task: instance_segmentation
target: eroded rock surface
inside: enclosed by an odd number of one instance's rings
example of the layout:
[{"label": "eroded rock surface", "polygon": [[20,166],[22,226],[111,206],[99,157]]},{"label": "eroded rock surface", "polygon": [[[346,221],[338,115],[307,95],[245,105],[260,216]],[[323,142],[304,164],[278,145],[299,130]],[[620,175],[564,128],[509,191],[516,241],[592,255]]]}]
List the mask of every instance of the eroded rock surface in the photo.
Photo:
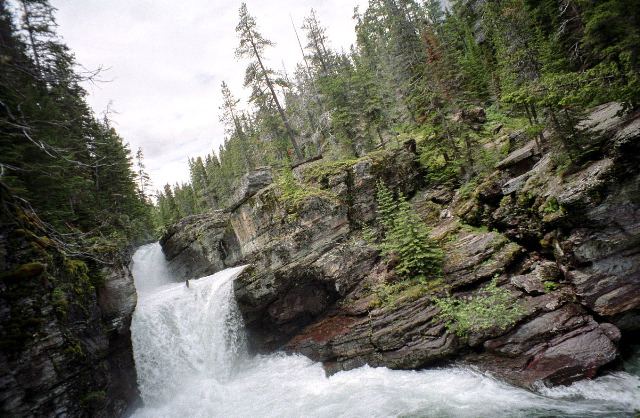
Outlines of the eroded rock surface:
[{"label": "eroded rock surface", "polygon": [[[366,364],[411,370],[454,361],[469,362],[526,388],[538,383],[563,384],[593,376],[616,359],[619,340],[639,328],[640,280],[637,267],[640,263],[639,190],[640,179],[638,114],[612,120],[607,109],[598,109],[590,126],[598,126],[607,139],[600,158],[565,176],[558,176],[550,150],[538,154],[532,142],[512,151],[482,183],[467,191],[445,188],[423,189],[421,168],[416,162],[415,143],[409,142],[400,150],[381,151],[355,161],[330,164],[318,162],[294,169],[297,181],[310,189],[307,197],[296,204],[284,200],[278,188],[272,184],[257,191],[229,212],[226,224],[220,214],[205,215],[205,219],[221,216],[210,240],[192,239],[194,233],[174,233],[167,254],[170,259],[178,248],[212,267],[208,253],[217,253],[216,266],[252,264],[235,282],[236,296],[247,323],[252,349],[261,353],[278,349],[301,353],[324,364],[329,373]],[[362,224],[375,225],[376,181],[383,180],[389,188],[402,191],[432,230],[431,234],[445,252],[442,277],[423,284],[405,285],[393,270],[393,260],[382,259],[379,250],[362,238]],[[434,299],[449,294],[460,300],[474,300],[493,279],[508,294],[512,304],[522,307],[513,323],[459,335],[449,330]],[[183,231],[207,222],[199,219],[176,228]]]},{"label": "eroded rock surface", "polygon": [[114,266],[102,272],[104,279],[92,282],[85,264],[62,255],[46,236],[39,236],[26,226],[18,228],[13,224],[0,224],[0,415],[11,417],[68,416],[79,417],[110,417],[123,416],[127,408],[139,401],[130,334],[131,317],[137,300],[132,277],[126,266]]}]

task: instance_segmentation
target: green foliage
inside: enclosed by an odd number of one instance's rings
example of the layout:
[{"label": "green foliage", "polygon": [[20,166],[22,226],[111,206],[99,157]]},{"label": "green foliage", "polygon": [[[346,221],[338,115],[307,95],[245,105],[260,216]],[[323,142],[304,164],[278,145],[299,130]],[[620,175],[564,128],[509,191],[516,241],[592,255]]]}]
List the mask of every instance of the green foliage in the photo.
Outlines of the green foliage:
[{"label": "green foliage", "polygon": [[434,299],[441,312],[437,315],[446,320],[446,327],[461,337],[467,336],[472,332],[479,332],[494,327],[506,329],[514,324],[521,316],[524,310],[520,305],[513,305],[510,293],[506,290],[498,287],[495,278],[481,293],[477,293],[469,300],[454,299],[450,297]]},{"label": "green foliage", "polygon": [[[598,156],[602,146],[587,142],[576,127],[585,108],[613,100],[623,102],[626,111],[638,106],[640,94],[638,7],[632,0],[612,1],[575,0],[558,7],[557,0],[497,0],[489,2],[451,2],[446,14],[438,1],[380,1],[371,1],[366,9],[355,13],[357,43],[348,54],[334,51],[314,11],[303,22],[306,36],[305,61],[291,77],[267,68],[262,60],[272,43],[258,32],[256,22],[243,3],[240,12],[237,55],[250,59],[245,81],[251,91],[250,110],[241,110],[240,103],[223,83],[223,119],[227,135],[224,145],[201,161],[190,161],[192,191],[184,184],[158,194],[157,229],[163,229],[178,218],[192,213],[224,208],[226,199],[233,193],[233,181],[258,165],[282,166],[290,163],[293,157],[300,158],[296,142],[306,158],[321,152],[327,161],[340,162],[333,166],[317,166],[305,171],[305,178],[318,178],[322,185],[351,161],[378,147],[390,148],[401,134],[411,134],[417,141],[428,184],[459,185],[490,172],[512,144],[499,145],[495,137],[525,128],[527,137],[537,140],[538,150],[550,149],[544,142],[557,141],[564,153],[559,162],[561,173]],[[469,117],[469,110],[486,109],[487,122]],[[556,131],[555,137],[545,138],[543,134]]]},{"label": "green foliage", "polygon": [[68,342],[68,346],[64,349],[65,354],[69,355],[69,356],[81,358],[86,356],[84,352],[78,342],[77,339],[73,338],[72,341]]},{"label": "green foliage", "polygon": [[552,197],[548,198],[544,205],[543,209],[542,209],[544,213],[552,213],[556,212],[560,210],[560,206],[556,198],[552,196]]},{"label": "green foliage", "polygon": [[546,292],[548,293],[551,292],[556,291],[558,288],[558,284],[554,282],[550,281],[545,281],[543,284]]},{"label": "green foliage", "polygon": [[395,268],[399,275],[407,279],[416,279],[423,283],[439,277],[442,263],[442,253],[433,240],[429,237],[429,232],[426,226],[419,216],[414,212],[404,196],[400,192],[398,199],[394,199],[393,195],[382,182],[378,182],[377,200],[378,204],[377,212],[379,221],[383,229],[383,238],[380,246],[383,254],[397,263]]},{"label": "green foliage", "polygon": [[279,197],[281,201],[285,205],[289,220],[294,220],[298,217],[298,212],[301,208],[307,199],[313,197],[328,200],[337,203],[334,195],[328,191],[320,189],[309,184],[301,185],[297,182],[290,167],[286,166],[281,169],[280,174],[275,183],[279,191]]},{"label": "green foliage", "polygon": [[36,277],[43,273],[46,269],[45,265],[39,262],[33,262],[22,265],[15,269],[10,271],[1,273],[0,276],[0,280],[6,283],[15,282],[19,282],[28,279],[32,277]]},{"label": "green foliage", "polygon": [[412,302],[442,289],[443,284],[441,279],[437,278],[424,283],[416,280],[400,280],[390,283],[385,282],[376,284],[370,289],[375,298],[371,306],[377,308],[387,308],[393,306],[396,302],[404,304]]},{"label": "green foliage", "polygon": [[143,234],[149,218],[149,207],[138,187],[137,175],[142,171],[134,172],[131,154],[129,147],[111,126],[107,117],[97,119],[85,101],[86,93],[81,86],[84,77],[74,71],[77,65],[73,56],[55,33],[54,9],[44,0],[22,2],[23,14],[20,29],[13,25],[14,19],[5,1],[0,4],[0,44],[3,48],[0,63],[0,120],[4,121],[0,138],[0,183],[21,199],[27,200],[39,218],[40,227],[57,236],[64,245],[83,246],[86,239],[97,236],[121,235],[123,239],[117,242],[125,248]]},{"label": "green foliage", "polygon": [[52,305],[56,310],[59,315],[63,317],[66,316],[69,303],[67,299],[66,295],[63,289],[59,287],[53,289],[51,295],[51,299]]},{"label": "green foliage", "polygon": [[308,166],[304,168],[303,173],[304,178],[309,181],[313,181],[318,183],[327,185],[330,178],[340,175],[359,161],[361,159],[347,159],[340,161],[327,163],[323,162]]}]

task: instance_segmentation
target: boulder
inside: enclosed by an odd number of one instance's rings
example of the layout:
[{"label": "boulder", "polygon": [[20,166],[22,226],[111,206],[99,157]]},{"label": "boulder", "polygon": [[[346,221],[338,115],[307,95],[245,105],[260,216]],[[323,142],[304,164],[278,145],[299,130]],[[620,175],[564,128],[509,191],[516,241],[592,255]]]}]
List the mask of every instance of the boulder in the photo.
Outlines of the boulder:
[{"label": "boulder", "polygon": [[535,162],[534,160],[535,152],[535,142],[530,140],[527,144],[511,153],[505,158],[496,164],[496,169],[501,170],[509,169],[511,171],[516,175],[521,174],[529,170]]}]

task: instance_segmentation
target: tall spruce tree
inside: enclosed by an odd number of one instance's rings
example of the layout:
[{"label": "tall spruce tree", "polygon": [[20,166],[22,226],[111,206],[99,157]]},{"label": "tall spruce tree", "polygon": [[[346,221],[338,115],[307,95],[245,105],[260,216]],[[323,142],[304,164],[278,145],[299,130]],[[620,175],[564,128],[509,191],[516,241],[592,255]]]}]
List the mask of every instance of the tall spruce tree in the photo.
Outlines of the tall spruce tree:
[{"label": "tall spruce tree", "polygon": [[246,163],[247,170],[251,170],[255,167],[251,155],[251,150],[248,138],[245,134],[238,114],[237,105],[240,100],[235,98],[231,92],[227,84],[223,81],[221,86],[221,90],[223,103],[220,109],[222,113],[219,120],[224,124],[227,130],[227,133],[237,135],[240,143],[240,147]]},{"label": "tall spruce tree", "polygon": [[258,84],[259,81],[264,81],[270,95],[270,99],[275,105],[283,123],[298,160],[302,160],[303,156],[285,112],[278,98],[271,76],[273,72],[264,66],[264,51],[266,47],[274,45],[273,43],[262,36],[257,30],[257,25],[254,17],[249,14],[247,8],[246,3],[242,3],[239,12],[240,20],[236,28],[240,42],[239,46],[236,50],[236,57],[241,58],[246,57],[253,60],[247,68],[247,75],[245,79],[245,84],[254,84],[254,92],[260,93],[260,96],[264,96],[264,91]]}]

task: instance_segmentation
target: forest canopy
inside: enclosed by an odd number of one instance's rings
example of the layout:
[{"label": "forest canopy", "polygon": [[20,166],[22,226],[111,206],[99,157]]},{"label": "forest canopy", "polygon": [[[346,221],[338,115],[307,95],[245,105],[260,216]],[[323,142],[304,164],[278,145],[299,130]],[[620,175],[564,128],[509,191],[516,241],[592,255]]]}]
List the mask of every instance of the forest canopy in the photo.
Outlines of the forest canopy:
[{"label": "forest canopy", "polygon": [[96,116],[85,101],[87,93],[80,85],[98,74],[80,74],[73,55],[55,32],[54,8],[45,0],[23,0],[12,2],[0,0],[0,124],[0,185],[2,189],[2,222],[24,223],[25,215],[33,220],[31,224],[76,255],[81,254],[105,261],[105,249],[122,251],[131,245],[148,239],[151,205],[146,194],[148,176],[144,171],[142,150],[138,150],[135,160],[128,145],[112,126],[108,113]]},{"label": "forest canopy", "polygon": [[[552,140],[564,151],[561,168],[580,163],[592,151],[575,128],[587,108],[611,101],[621,102],[625,111],[636,109],[640,100],[638,1],[552,0],[449,1],[445,9],[438,0],[370,0],[366,10],[353,10],[356,42],[348,52],[333,49],[320,17],[313,9],[297,26],[302,60],[291,75],[271,68],[273,39],[261,31],[260,24],[245,3],[238,9],[236,58],[246,65],[244,86],[248,93],[232,91],[227,83],[221,82],[222,103],[219,121],[225,128],[224,145],[204,156],[189,159],[190,182],[164,186],[149,200],[150,179],[145,171],[143,149],[134,153],[114,129],[107,113],[97,117],[87,105],[83,84],[96,74],[79,73],[73,54],[55,33],[54,10],[47,0],[0,0],[0,164],[3,193],[26,201],[50,229],[82,240],[117,241],[122,246],[150,239],[149,226],[153,223],[156,235],[182,216],[225,208],[238,178],[260,166],[280,168],[320,157],[327,162],[358,158],[377,149],[397,147],[403,139],[416,138],[421,162],[426,169],[428,182],[462,185],[491,170],[500,156],[486,145],[502,133],[520,129],[541,149]],[[249,95],[246,103],[237,98]]]},{"label": "forest canopy", "polygon": [[245,86],[250,92],[249,102],[243,105],[224,81],[221,86],[223,101],[221,121],[227,130],[224,144],[216,152],[189,160],[191,182],[166,186],[157,193],[157,223],[161,229],[183,216],[225,207],[235,180],[256,167],[267,165],[280,167],[321,155],[326,162],[360,157],[378,148],[395,147],[399,138],[415,138],[430,181],[465,183],[492,168],[497,158],[484,145],[502,130],[520,128],[541,147],[554,131],[565,156],[564,166],[579,163],[588,152],[575,128],[587,108],[612,101],[622,102],[625,110],[637,108],[640,98],[638,2],[632,0],[610,1],[580,0],[469,0],[448,2],[446,10],[438,0],[370,0],[366,10],[353,13],[358,42],[348,52],[333,50],[319,16],[312,9],[301,25],[301,61],[293,75],[281,73],[265,65],[273,41],[260,31],[260,24],[243,3],[238,16],[236,56],[246,63]]}]

